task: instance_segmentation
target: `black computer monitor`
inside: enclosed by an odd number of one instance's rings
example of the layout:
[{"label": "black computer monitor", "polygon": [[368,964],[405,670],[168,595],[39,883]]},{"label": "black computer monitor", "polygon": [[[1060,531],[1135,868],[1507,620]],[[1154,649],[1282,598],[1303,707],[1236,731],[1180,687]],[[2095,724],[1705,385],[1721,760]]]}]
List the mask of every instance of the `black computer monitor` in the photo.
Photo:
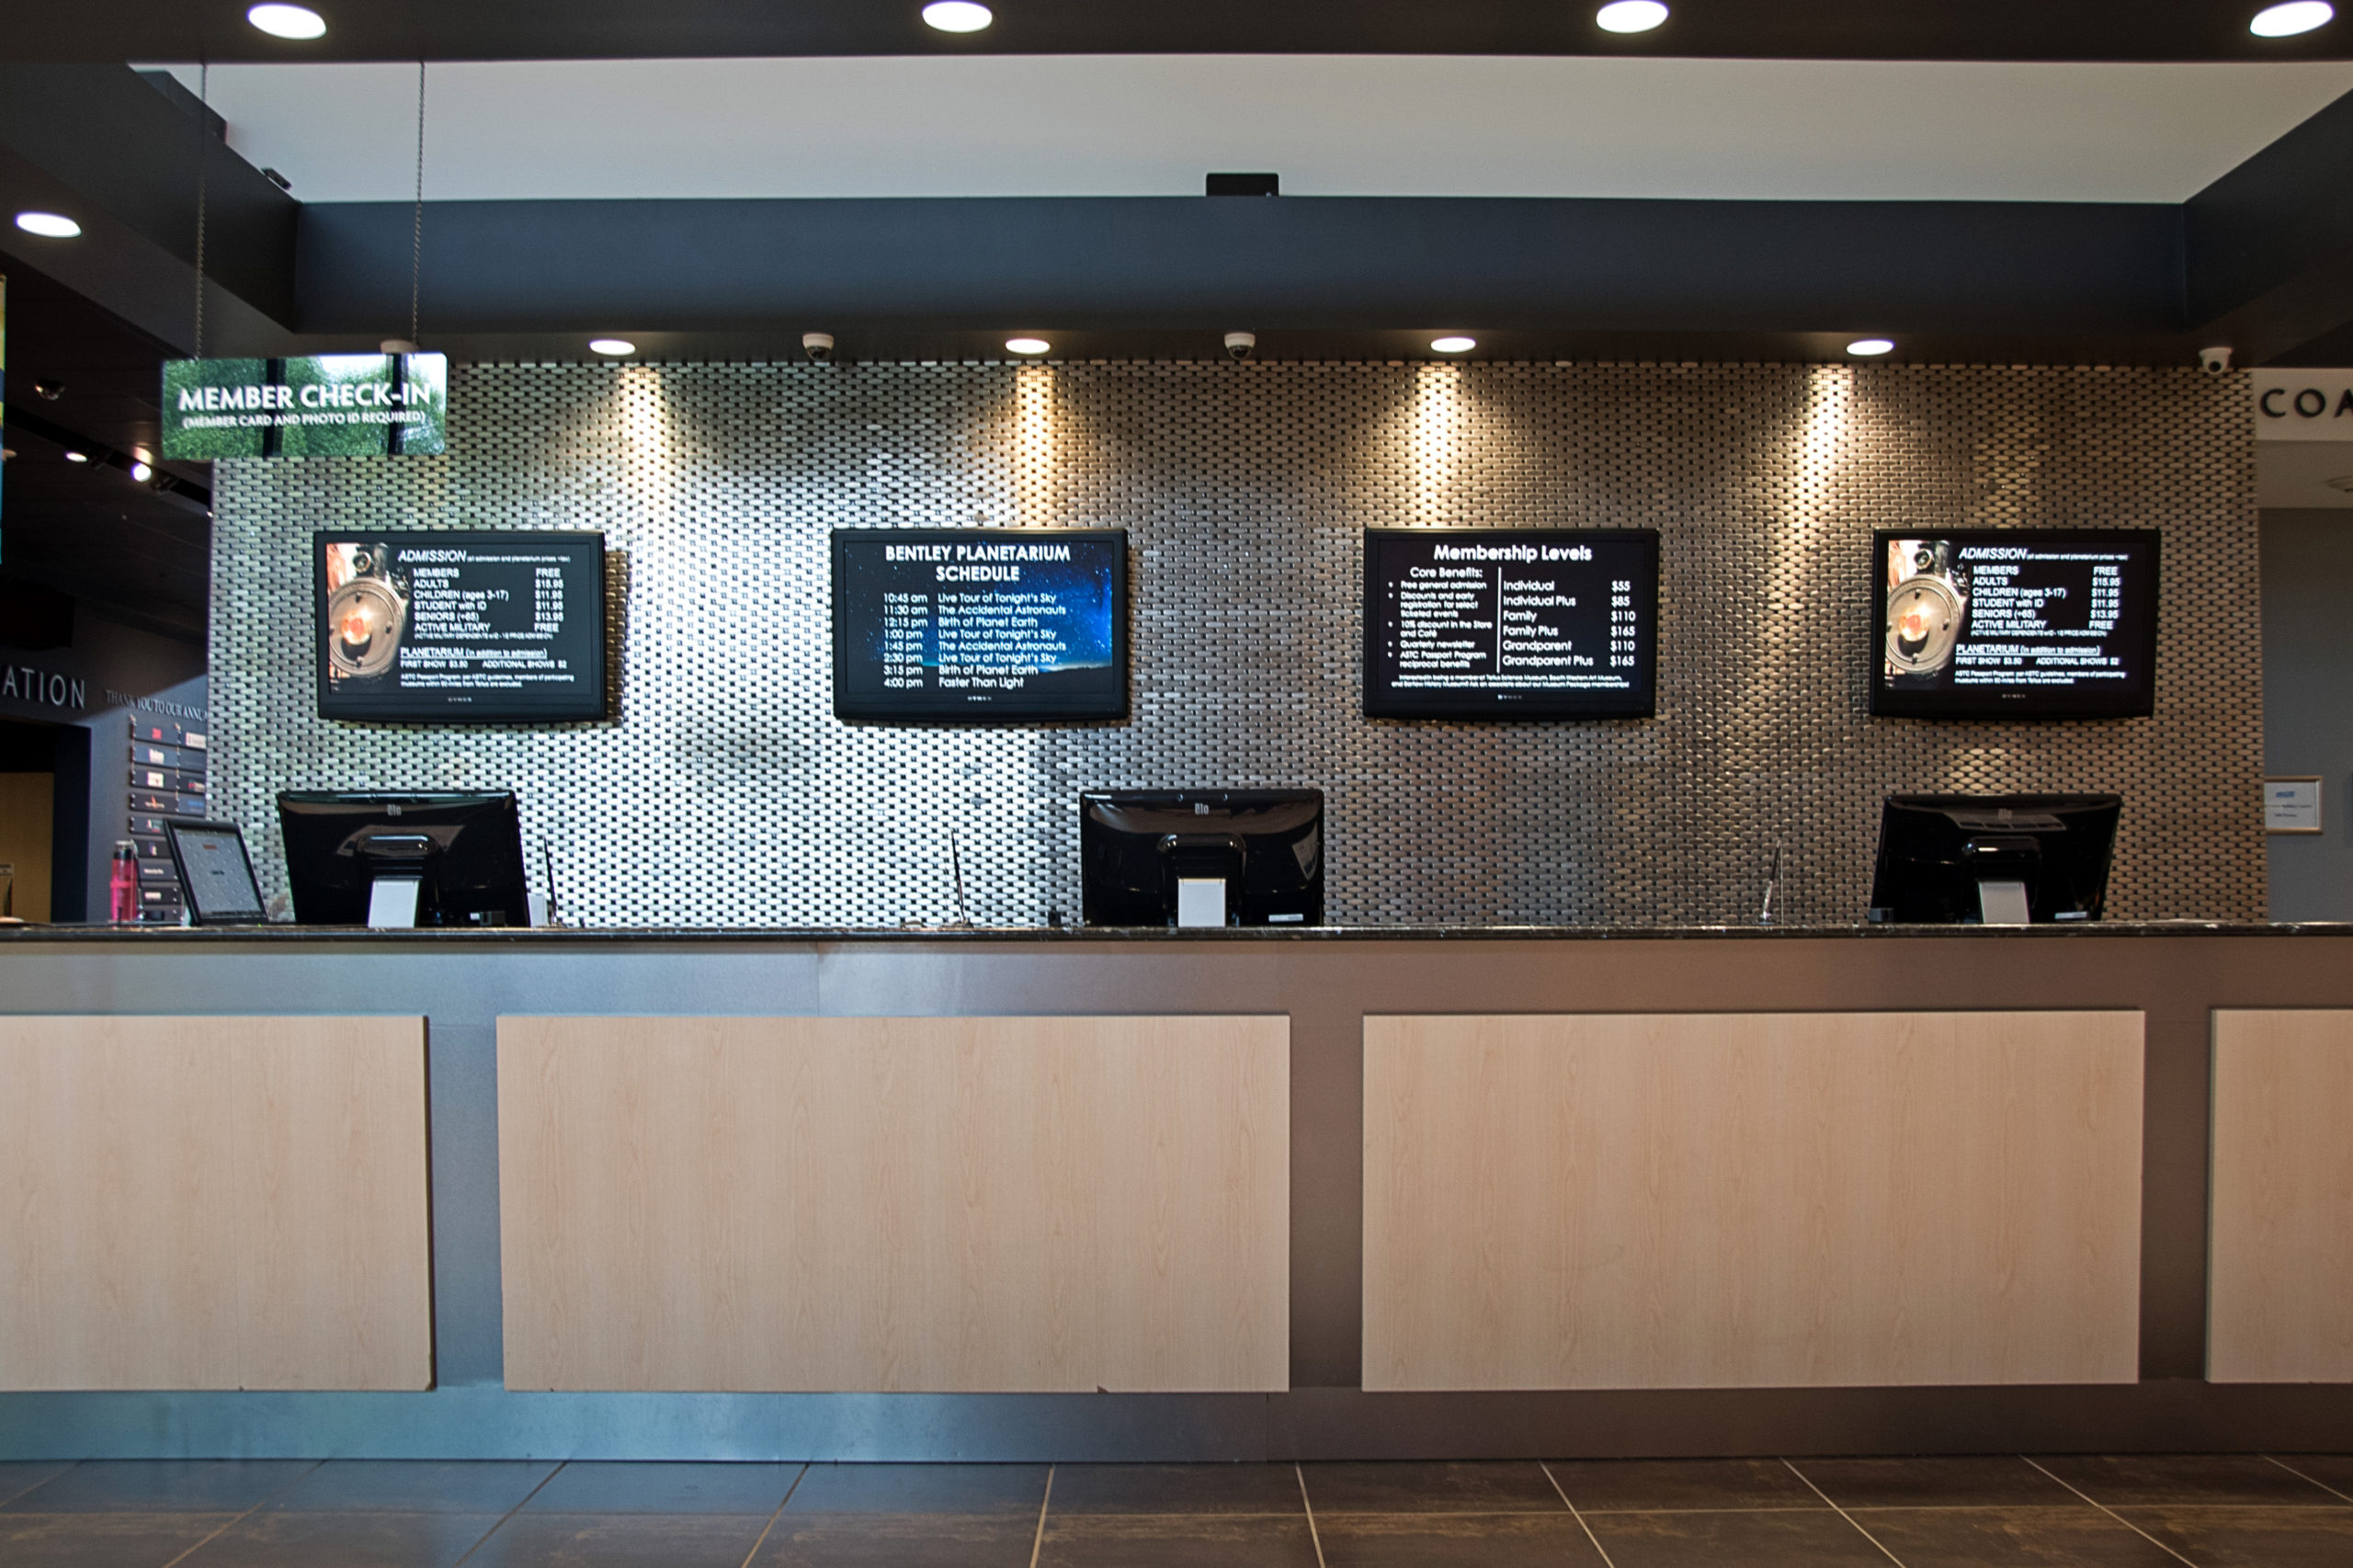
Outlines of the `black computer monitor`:
[{"label": "black computer monitor", "polygon": [[[296,920],[306,925],[526,926],[529,923],[527,883],[517,800],[512,792],[289,792],[279,793],[278,803]],[[396,917],[413,897],[413,919]]]},{"label": "black computer monitor", "polygon": [[[1191,925],[1302,926],[1322,924],[1324,845],[1322,792],[1313,790],[1087,790],[1080,796],[1083,917],[1087,926],[1169,926],[1180,923]],[[1211,918],[1222,902],[1223,919]]]},{"label": "black computer monitor", "polygon": [[2100,919],[2121,801],[2117,795],[2017,794],[2013,795],[1897,795],[1884,802],[1869,918],[1875,922],[1935,924],[2075,922]]}]

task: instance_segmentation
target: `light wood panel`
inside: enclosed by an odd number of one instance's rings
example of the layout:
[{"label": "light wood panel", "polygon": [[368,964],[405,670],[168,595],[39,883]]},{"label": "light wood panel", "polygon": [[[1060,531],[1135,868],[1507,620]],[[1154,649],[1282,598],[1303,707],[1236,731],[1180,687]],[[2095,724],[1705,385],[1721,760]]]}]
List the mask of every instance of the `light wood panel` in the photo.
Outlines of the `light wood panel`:
[{"label": "light wood panel", "polygon": [[423,1025],[418,1017],[0,1017],[0,1188],[9,1207],[0,1236],[0,1387],[11,1389],[420,1389],[431,1384],[431,1305]]},{"label": "light wood panel", "polygon": [[502,1018],[499,1028],[499,1118],[506,1384],[520,1389],[961,1392],[1281,1390],[1288,1381],[1289,1034],[1286,1017]]},{"label": "light wood panel", "polygon": [[2353,1382],[2353,1010],[2218,1010],[2213,1013],[2213,1082],[2211,1183],[2208,1377],[2217,1382]]},{"label": "light wood panel", "polygon": [[1368,1017],[1365,1021],[1365,1387],[1379,1390],[1768,1387],[2133,1381],[2137,1375],[2143,1045],[2140,1013]]}]

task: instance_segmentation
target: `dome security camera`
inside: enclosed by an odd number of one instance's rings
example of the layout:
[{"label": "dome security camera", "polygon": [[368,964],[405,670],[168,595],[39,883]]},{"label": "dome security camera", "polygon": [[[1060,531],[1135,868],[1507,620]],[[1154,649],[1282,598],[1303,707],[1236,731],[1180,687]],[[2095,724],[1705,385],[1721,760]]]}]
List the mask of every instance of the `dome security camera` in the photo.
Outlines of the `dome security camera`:
[{"label": "dome security camera", "polygon": [[1224,334],[1223,345],[1230,357],[1237,362],[1247,359],[1255,348],[1256,341],[1255,333],[1237,331]]},{"label": "dome security camera", "polygon": [[802,347],[810,359],[813,362],[822,364],[830,361],[834,355],[835,341],[832,335],[819,332],[811,332],[803,335],[801,341]]},{"label": "dome security camera", "polygon": [[2200,362],[2202,369],[2211,374],[2218,374],[2230,370],[2233,356],[2233,348],[2227,345],[2203,347],[2199,352]]}]

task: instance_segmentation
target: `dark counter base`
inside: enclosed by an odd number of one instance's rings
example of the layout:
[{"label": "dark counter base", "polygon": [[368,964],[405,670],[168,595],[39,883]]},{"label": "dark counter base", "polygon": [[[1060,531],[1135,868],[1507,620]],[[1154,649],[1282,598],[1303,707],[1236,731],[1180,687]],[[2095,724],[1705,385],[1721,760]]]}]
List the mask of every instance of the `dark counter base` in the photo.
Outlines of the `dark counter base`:
[{"label": "dark counter base", "polygon": [[718,945],[1210,943],[1306,943],[1426,941],[1577,941],[1901,939],[2078,939],[2125,937],[2343,937],[2353,934],[2353,923],[2251,923],[2181,920],[2174,921],[2048,924],[2022,926],[1867,924],[1794,926],[1412,926],[1207,928],[1048,926],[634,927],[449,928],[392,930],[350,926],[0,926],[0,948],[47,943],[363,943],[568,947],[585,944]]}]

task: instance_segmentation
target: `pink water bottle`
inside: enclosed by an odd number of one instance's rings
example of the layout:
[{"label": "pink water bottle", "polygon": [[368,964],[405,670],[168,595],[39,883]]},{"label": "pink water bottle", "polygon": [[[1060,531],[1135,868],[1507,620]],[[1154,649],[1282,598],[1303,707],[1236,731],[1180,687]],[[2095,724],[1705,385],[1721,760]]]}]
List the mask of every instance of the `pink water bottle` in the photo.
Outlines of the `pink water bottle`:
[{"label": "pink water bottle", "polygon": [[118,841],[113,854],[109,879],[110,919],[117,923],[135,922],[140,916],[140,906],[136,845],[131,841]]}]

